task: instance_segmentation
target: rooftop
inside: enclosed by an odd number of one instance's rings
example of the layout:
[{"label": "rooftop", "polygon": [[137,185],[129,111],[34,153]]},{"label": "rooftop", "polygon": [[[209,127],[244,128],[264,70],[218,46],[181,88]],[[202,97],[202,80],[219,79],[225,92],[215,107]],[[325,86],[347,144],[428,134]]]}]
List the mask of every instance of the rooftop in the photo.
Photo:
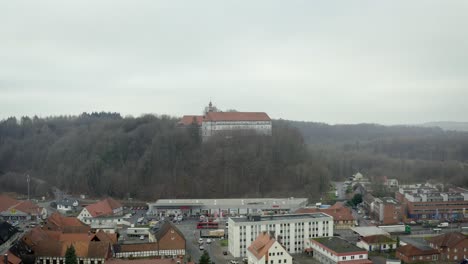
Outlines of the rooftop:
[{"label": "rooftop", "polygon": [[337,237],[325,237],[323,238],[316,238],[310,239],[317,242],[331,250],[332,250],[337,253],[363,252],[367,250],[365,250],[356,246],[341,238]]},{"label": "rooftop", "polygon": [[277,206],[280,208],[283,206],[293,205],[298,206],[303,203],[307,203],[307,198],[249,198],[243,199],[240,198],[236,199],[160,199],[153,203],[149,203],[149,205],[154,206],[222,206],[253,206],[257,205],[270,206]]},{"label": "rooftop", "polygon": [[385,235],[389,236],[389,233],[375,226],[369,226],[365,227],[356,227],[350,228],[355,232],[359,234],[359,235],[365,237],[375,235]]},{"label": "rooftop", "polygon": [[276,240],[268,233],[267,232],[263,232],[254,240],[248,248],[248,252],[249,250],[258,260],[260,259],[267,254],[270,247],[274,244]]},{"label": "rooftop", "polygon": [[268,222],[275,221],[297,220],[299,219],[312,219],[325,218],[329,218],[329,220],[332,220],[332,217],[326,214],[322,213],[312,213],[308,214],[307,213],[303,214],[292,214],[282,215],[260,216],[255,216],[251,218],[245,217],[235,217],[229,218],[236,222],[240,223],[245,222],[253,222],[270,221]]}]

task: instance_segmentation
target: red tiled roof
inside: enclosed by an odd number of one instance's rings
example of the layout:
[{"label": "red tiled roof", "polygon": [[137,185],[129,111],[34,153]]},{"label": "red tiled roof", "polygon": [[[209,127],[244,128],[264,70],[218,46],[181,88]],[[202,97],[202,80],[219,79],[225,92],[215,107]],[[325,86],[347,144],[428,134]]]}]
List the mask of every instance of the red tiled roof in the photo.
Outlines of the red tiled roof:
[{"label": "red tiled roof", "polygon": [[366,236],[361,238],[361,240],[362,240],[368,244],[372,244],[387,243],[396,243],[396,241],[389,237],[385,235],[380,234],[378,235]]},{"label": "red tiled roof", "polygon": [[196,124],[198,125],[202,125],[203,117],[204,116],[192,115],[184,115],[180,121],[179,120],[179,124],[186,125],[191,125],[195,119]]},{"label": "red tiled roof", "polygon": [[334,221],[350,221],[354,220],[354,216],[352,214],[351,209],[350,209],[346,207],[341,203],[337,202],[332,206],[328,208],[324,209],[316,208],[301,208],[296,211],[296,213],[314,213],[321,212],[329,215],[333,217]]},{"label": "red tiled roof", "polygon": [[427,255],[439,254],[439,251],[435,249],[429,248],[425,249],[421,249],[414,246],[410,244],[407,244],[407,245],[399,247],[396,250],[396,252],[400,253],[405,256],[408,257],[416,256]]},{"label": "red tiled roof", "polygon": [[105,216],[111,215],[113,214],[113,210],[122,207],[122,205],[118,202],[111,198],[107,198],[105,199],[100,201],[96,203],[89,205],[85,207],[92,217]]},{"label": "red tiled roof", "polygon": [[12,253],[13,252],[9,251],[7,252],[8,258],[8,263],[13,264],[20,264],[22,262],[21,258],[20,258]]},{"label": "red tiled roof", "polygon": [[19,203],[17,200],[10,197],[6,195],[0,195],[0,212],[6,211],[7,210],[13,206]]},{"label": "red tiled roof", "polygon": [[[151,259],[135,259],[131,260],[117,259],[111,259],[106,261],[106,264],[134,264],[132,263],[139,264],[177,264],[177,262],[182,263],[184,263],[183,259],[174,259],[170,258],[158,259],[155,258]],[[187,264],[191,263],[192,262],[187,262]]]},{"label": "red tiled roof", "polygon": [[465,240],[468,240],[467,236],[459,232],[453,232],[449,233],[443,234],[430,238],[427,238],[428,242],[433,244],[440,248],[441,247],[445,247],[452,248],[454,247],[461,242]]},{"label": "red tiled roof", "polygon": [[263,112],[208,112],[205,117],[205,121],[271,121],[270,117],[265,113]]},{"label": "red tiled roof", "polygon": [[57,212],[56,212],[52,214],[52,215],[48,217],[46,225],[47,229],[57,231],[62,231],[65,233],[86,233],[90,231],[90,227],[84,224],[76,218],[74,217],[66,217]]},{"label": "red tiled roof", "polygon": [[248,248],[249,251],[258,259],[260,259],[267,254],[270,247],[277,241],[266,232],[263,232],[254,240]]},{"label": "red tiled roof", "polygon": [[30,201],[22,201],[14,199],[6,195],[0,195],[0,212],[1,212],[14,209],[28,214],[39,214],[41,209],[42,208],[38,206]]}]

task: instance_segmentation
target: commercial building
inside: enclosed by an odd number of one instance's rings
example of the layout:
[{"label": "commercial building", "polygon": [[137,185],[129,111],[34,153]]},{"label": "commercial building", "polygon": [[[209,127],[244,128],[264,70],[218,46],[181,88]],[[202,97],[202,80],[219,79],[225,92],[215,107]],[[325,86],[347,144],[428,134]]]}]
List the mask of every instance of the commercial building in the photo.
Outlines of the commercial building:
[{"label": "commercial building", "polygon": [[159,215],[163,216],[178,215],[193,216],[197,215],[218,216],[238,216],[252,214],[278,214],[289,213],[307,205],[307,198],[266,198],[232,199],[161,199],[153,203],[148,203],[148,215]]},{"label": "commercial building", "polygon": [[445,219],[450,220],[461,220],[468,217],[468,192],[455,192],[451,191],[447,192],[441,192],[436,188],[425,185],[413,185],[409,186],[401,186],[396,194],[396,198],[402,205],[401,211],[402,211],[403,220],[411,219],[412,220],[427,220],[432,219],[441,220]]},{"label": "commercial building", "polygon": [[314,213],[312,214],[298,214],[282,215],[260,216],[238,217],[232,217],[228,219],[229,227],[228,231],[229,237],[229,252],[235,257],[245,257],[247,253],[247,249],[255,239],[263,232],[268,232],[272,233],[277,241],[290,253],[300,253],[304,251],[304,243],[305,239],[312,238],[333,236],[333,218],[323,213]]},{"label": "commercial building", "polygon": [[0,217],[6,221],[27,220],[45,219],[47,216],[47,210],[44,208],[38,206],[32,202],[28,200],[17,200],[13,198],[6,195],[0,195]]},{"label": "commercial building", "polygon": [[247,253],[248,264],[293,264],[291,255],[287,252],[283,246],[277,242],[273,235],[272,235],[267,232],[262,232],[252,243],[248,248]]},{"label": "commercial building", "polygon": [[360,248],[341,238],[337,237],[329,237],[327,238],[313,238],[309,239],[306,243],[306,251],[311,253],[315,259],[324,264],[343,264],[347,263],[358,264],[370,264],[373,262],[368,259],[368,253],[365,249]]},{"label": "commercial building", "polygon": [[396,249],[397,245],[397,242],[389,236],[380,234],[376,235],[374,235],[362,237],[360,237],[360,240],[355,244],[359,247],[369,251],[386,251],[394,249]]}]

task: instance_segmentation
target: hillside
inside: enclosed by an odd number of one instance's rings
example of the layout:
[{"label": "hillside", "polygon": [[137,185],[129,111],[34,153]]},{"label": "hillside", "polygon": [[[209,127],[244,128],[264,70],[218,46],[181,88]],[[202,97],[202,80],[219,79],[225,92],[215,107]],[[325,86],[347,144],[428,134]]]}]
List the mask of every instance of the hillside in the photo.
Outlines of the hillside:
[{"label": "hillside", "polygon": [[378,182],[381,176],[397,178],[404,184],[432,179],[443,182],[468,187],[468,132],[445,131],[439,128],[429,128],[402,126],[384,126],[372,124],[344,125],[329,125],[320,123],[273,120],[273,136],[240,136],[229,139],[215,138],[206,143],[200,143],[199,130],[194,127],[182,128],[177,126],[178,119],[166,116],[121,117],[118,113],[85,113],[79,116],[9,119],[0,122],[0,191],[12,191],[26,193],[26,173],[32,177],[31,189],[33,195],[43,196],[51,185],[77,194],[83,193],[93,196],[133,197],[143,199],[200,197],[205,198],[222,197],[303,196],[318,199],[327,191],[329,180],[341,180],[359,171]]},{"label": "hillside", "polygon": [[447,131],[461,131],[468,132],[468,122],[455,122],[445,121],[442,121],[438,122],[430,122],[421,124],[420,126],[425,127],[438,127]]},{"label": "hillside", "polygon": [[[177,119],[165,116],[156,116],[148,115],[137,118],[122,118],[118,113],[92,113],[74,117],[26,118],[19,120],[11,118],[0,123],[0,185],[3,191],[12,191],[25,192],[25,173],[73,193],[85,193],[98,196],[132,197],[144,199],[198,197],[209,198],[216,197],[309,196],[317,198],[321,192],[327,189],[329,176],[324,162],[311,159],[302,137],[297,130],[285,124],[273,124],[273,137],[263,136],[235,137],[229,140],[222,138],[214,138],[207,143],[202,144],[196,128],[190,127],[186,129],[177,127]],[[39,185],[32,188],[35,195],[43,195],[44,186]]]}]

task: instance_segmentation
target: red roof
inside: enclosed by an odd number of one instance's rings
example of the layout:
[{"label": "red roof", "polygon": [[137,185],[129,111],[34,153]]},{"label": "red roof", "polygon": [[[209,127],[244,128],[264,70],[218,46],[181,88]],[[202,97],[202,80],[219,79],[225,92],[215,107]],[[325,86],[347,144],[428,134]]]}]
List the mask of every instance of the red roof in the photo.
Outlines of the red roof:
[{"label": "red roof", "polygon": [[408,245],[402,246],[396,249],[396,252],[400,253],[405,256],[408,257],[417,256],[428,255],[439,254],[439,251],[428,247],[428,248],[421,249],[410,244],[406,244]]},{"label": "red roof", "polygon": [[196,124],[202,126],[203,116],[193,115],[184,115],[180,121],[179,124],[186,125],[191,125],[193,123],[194,119]]},{"label": "red roof", "polygon": [[46,226],[48,230],[61,231],[65,233],[86,233],[90,231],[90,227],[84,224],[76,218],[74,217],[66,217],[57,212],[54,212],[47,220]]},{"label": "red roof", "polygon": [[29,214],[40,214],[41,207],[38,206],[30,201],[25,200],[19,201],[21,200],[17,200],[5,195],[0,195],[0,212],[1,212],[14,209],[15,210],[23,212]]},{"label": "red roof", "polygon": [[426,239],[432,244],[435,245],[440,248],[444,247],[453,248],[460,243],[466,240],[468,240],[467,236],[459,232],[453,232],[449,233],[443,234],[430,238]]},{"label": "red roof", "polygon": [[122,207],[122,205],[118,202],[111,198],[107,198],[103,200],[85,207],[89,213],[92,217],[105,216],[113,215],[113,210]]},{"label": "red roof", "polygon": [[296,213],[314,213],[321,212],[329,215],[333,217],[334,221],[353,221],[354,219],[351,209],[344,206],[343,203],[337,202],[332,206],[328,208],[324,209],[316,208],[301,208],[296,211]]},{"label": "red roof", "polygon": [[367,243],[368,244],[372,244],[391,243],[396,243],[396,241],[389,237],[385,235],[380,234],[378,235],[374,235],[362,237],[361,240]]},{"label": "red roof", "polygon": [[276,240],[272,237],[267,232],[263,232],[254,240],[248,248],[249,251],[258,259],[260,259],[267,254],[270,247],[274,244]]},{"label": "red roof", "polygon": [[22,262],[21,258],[20,258],[12,253],[13,252],[9,251],[7,252],[8,258],[8,263],[13,264],[20,264]]},{"label": "red roof", "polygon": [[263,112],[208,112],[205,117],[205,121],[271,121],[270,117],[265,113]]}]

